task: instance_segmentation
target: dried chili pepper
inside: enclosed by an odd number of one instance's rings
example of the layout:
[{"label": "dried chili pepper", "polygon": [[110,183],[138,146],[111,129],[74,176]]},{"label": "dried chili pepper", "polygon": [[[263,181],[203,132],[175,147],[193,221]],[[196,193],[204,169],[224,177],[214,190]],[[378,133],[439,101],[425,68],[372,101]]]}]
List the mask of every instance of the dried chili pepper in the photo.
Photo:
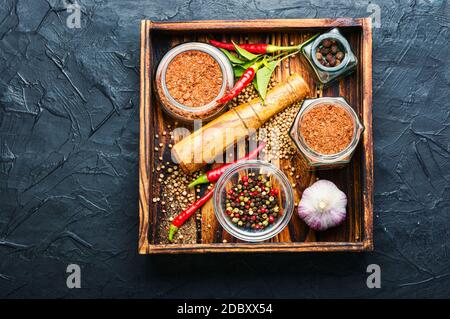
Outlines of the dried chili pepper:
[{"label": "dried chili pepper", "polygon": [[245,156],[231,163],[229,163],[215,169],[211,170],[200,176],[195,180],[188,185],[189,189],[197,185],[212,182],[216,182],[229,166],[238,163],[252,159],[256,158],[259,152],[266,146],[266,142],[262,142],[259,146],[250,152]]},{"label": "dried chili pepper", "polygon": [[168,238],[171,243],[175,234],[178,230],[181,225],[199,209],[212,197],[214,192],[214,188],[211,188],[206,194],[190,206],[175,217],[170,226]]},{"label": "dried chili pepper", "polygon": [[221,98],[216,101],[221,104],[225,103],[229,101],[238,95],[247,85],[251,83],[258,69],[259,69],[263,62],[259,61],[260,62],[257,62],[247,69],[244,72],[237,82],[235,84],[233,88],[225,95]]},{"label": "dried chili pepper", "polygon": [[[270,44],[258,43],[260,44],[236,44],[240,47],[251,53],[256,54],[262,54],[271,53],[279,51],[293,51],[299,49],[299,45],[291,46],[278,46]],[[226,43],[210,39],[209,41],[211,45],[220,48],[225,49],[229,51],[236,51],[235,45],[232,43]]]},{"label": "dried chili pepper", "polygon": [[[238,44],[238,46],[242,48],[251,53],[258,54],[263,54],[268,53],[267,49],[269,45],[270,44]],[[226,43],[210,39],[209,41],[211,45],[212,45],[219,48],[225,49],[229,51],[236,51],[236,49],[233,43]]]}]

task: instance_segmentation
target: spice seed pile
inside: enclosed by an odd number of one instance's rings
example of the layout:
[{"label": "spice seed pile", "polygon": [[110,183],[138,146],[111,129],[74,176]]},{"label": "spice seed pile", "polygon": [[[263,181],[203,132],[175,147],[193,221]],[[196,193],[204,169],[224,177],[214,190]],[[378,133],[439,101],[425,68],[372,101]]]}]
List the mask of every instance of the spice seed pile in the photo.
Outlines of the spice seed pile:
[{"label": "spice seed pile", "polygon": [[274,116],[261,127],[258,131],[258,140],[263,141],[267,143],[266,150],[268,156],[267,161],[281,159],[289,159],[296,154],[296,150],[293,145],[289,136],[289,130],[294,120],[296,115],[300,108],[300,104],[293,104],[293,105],[280,112]]},{"label": "spice seed pile", "polygon": [[[162,220],[158,222],[159,228],[159,244],[168,244],[167,233],[171,223],[175,216],[188,207],[200,197],[200,187],[190,191],[187,186],[191,181],[199,176],[199,172],[191,175],[185,173],[175,164],[164,160],[161,153],[163,144],[162,140],[169,139],[169,148],[174,144],[172,131],[168,133],[164,131],[161,136],[155,133],[155,145],[157,145],[154,150],[158,159],[158,163],[153,174],[156,174],[158,183],[161,185],[160,190],[156,189],[156,193],[152,199],[152,203],[160,208],[162,213]],[[200,218],[199,212],[196,219],[191,219],[186,222],[178,233],[176,239],[188,243],[196,243],[196,231],[197,233],[196,221]],[[171,129],[170,124],[167,129]],[[175,124],[178,125],[177,121]]]},{"label": "spice seed pile", "polygon": [[[258,130],[257,138],[259,141],[263,141],[267,143],[266,152],[268,155],[267,159],[268,161],[280,159],[289,159],[297,153],[291,142],[288,132],[300,107],[300,104],[294,104],[274,116]],[[249,85],[235,98],[231,101],[231,106],[235,107],[243,103],[249,102],[253,99],[258,97],[258,94],[253,85]],[[278,83],[273,76],[269,85],[269,90]]]},{"label": "spice seed pile", "polygon": [[[152,200],[155,204],[159,203],[163,214],[163,218],[160,224],[160,244],[168,243],[167,234],[170,224],[176,215],[191,205],[197,199],[196,191],[190,191],[187,187],[192,178],[196,178],[199,174],[191,175],[187,175],[173,163],[172,165],[164,165],[164,172],[159,174],[161,186],[161,192],[162,198],[157,197]],[[181,230],[177,235],[177,240],[182,240],[187,243],[196,243],[196,224],[195,219],[190,219],[185,224]]]},{"label": "spice seed pile", "polygon": [[[254,99],[259,97],[258,93],[253,85],[247,85],[242,91],[239,95],[231,100],[231,105],[232,107],[236,107],[241,104],[248,102]],[[277,84],[277,83],[273,76],[268,87],[269,90]]]}]

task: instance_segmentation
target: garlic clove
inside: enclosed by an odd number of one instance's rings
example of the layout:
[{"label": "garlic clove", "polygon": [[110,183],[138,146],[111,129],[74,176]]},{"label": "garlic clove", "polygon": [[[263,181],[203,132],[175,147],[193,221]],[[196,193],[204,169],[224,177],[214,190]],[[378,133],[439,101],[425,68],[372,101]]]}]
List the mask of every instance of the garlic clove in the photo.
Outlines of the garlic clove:
[{"label": "garlic clove", "polygon": [[326,180],[319,180],[309,187],[303,192],[302,198],[298,207],[298,211],[299,217],[303,219],[309,227],[315,230],[319,230],[321,231],[338,225],[345,220],[346,216],[347,197],[342,191],[338,189],[336,185],[330,181]]}]

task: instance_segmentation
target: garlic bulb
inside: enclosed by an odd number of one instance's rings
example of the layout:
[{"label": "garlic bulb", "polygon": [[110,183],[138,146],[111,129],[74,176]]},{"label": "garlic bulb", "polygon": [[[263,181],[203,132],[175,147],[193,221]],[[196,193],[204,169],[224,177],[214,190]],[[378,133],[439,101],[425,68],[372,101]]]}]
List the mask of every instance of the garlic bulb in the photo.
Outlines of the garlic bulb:
[{"label": "garlic bulb", "polygon": [[344,192],[338,189],[336,185],[332,182],[327,180],[319,180],[309,187],[303,192],[302,198],[298,207],[298,214],[306,223],[310,227],[315,230],[324,230],[338,225],[346,218],[346,212],[347,198]]}]

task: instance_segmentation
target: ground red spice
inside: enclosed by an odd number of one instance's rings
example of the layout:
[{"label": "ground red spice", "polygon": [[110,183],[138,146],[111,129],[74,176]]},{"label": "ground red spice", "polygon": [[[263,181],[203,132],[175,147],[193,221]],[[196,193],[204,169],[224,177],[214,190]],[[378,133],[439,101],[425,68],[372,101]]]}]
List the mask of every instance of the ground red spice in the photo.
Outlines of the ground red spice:
[{"label": "ground red spice", "polygon": [[325,104],[313,108],[305,114],[300,124],[300,133],[308,146],[317,153],[329,155],[338,153],[345,149],[351,142],[354,134],[354,124],[351,117],[345,109],[337,105]]},{"label": "ground red spice", "polygon": [[169,63],[166,73],[166,83],[169,93],[177,102],[190,107],[199,107],[207,104],[217,97],[220,91],[223,81],[221,68],[215,59],[208,54],[197,50],[193,50],[180,53]]}]

